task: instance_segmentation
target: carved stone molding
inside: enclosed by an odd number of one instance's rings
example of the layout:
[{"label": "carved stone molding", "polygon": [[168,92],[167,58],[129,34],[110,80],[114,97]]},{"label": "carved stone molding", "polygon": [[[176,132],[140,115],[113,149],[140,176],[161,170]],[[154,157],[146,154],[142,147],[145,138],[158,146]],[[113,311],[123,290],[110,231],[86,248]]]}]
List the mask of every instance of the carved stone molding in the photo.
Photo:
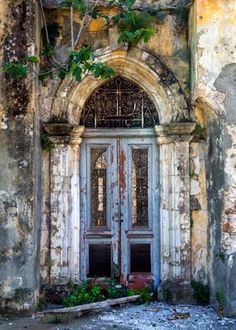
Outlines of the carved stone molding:
[{"label": "carved stone molding", "polygon": [[82,142],[82,138],[85,128],[84,126],[74,126],[70,124],[66,123],[46,123],[48,124],[43,124],[43,127],[48,134],[51,138],[52,142],[55,144],[68,144],[77,145],[81,143]]},{"label": "carved stone molding", "polygon": [[172,123],[164,125],[156,125],[154,128],[155,134],[156,132],[157,140],[158,144],[167,144],[175,142],[185,142],[183,141],[190,142],[194,136],[190,135],[192,134],[196,124],[191,122],[187,122],[185,123]]}]

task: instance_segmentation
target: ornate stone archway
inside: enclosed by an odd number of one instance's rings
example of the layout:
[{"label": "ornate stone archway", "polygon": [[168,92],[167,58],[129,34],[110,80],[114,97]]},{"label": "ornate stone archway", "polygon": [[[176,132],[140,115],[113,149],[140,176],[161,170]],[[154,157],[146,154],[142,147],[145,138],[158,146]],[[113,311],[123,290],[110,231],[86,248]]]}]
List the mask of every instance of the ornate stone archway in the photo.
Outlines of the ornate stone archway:
[{"label": "ornate stone archway", "polygon": [[[117,74],[132,81],[140,86],[143,90],[147,92],[156,107],[161,125],[173,122],[183,122],[190,121],[190,112],[183,92],[176,78],[158,58],[142,50],[135,48],[128,52],[124,51],[117,51],[111,52],[106,49],[99,52],[97,59],[110,65],[116,70]],[[63,115],[73,125],[78,125],[81,112],[87,99],[92,92],[105,82],[101,79],[96,79],[90,76],[86,76],[80,83],[76,82],[70,78],[66,78],[59,87],[52,108],[52,114],[59,117]]]},{"label": "ornate stone archway", "polygon": [[[99,59],[104,60],[115,68],[118,74],[133,81],[146,91],[156,108],[160,123],[155,129],[160,156],[160,173],[156,173],[159,178],[160,214],[160,251],[161,269],[160,280],[171,279],[183,283],[188,283],[190,279],[190,208],[189,145],[194,124],[189,122],[190,118],[186,100],[176,79],[161,63],[158,59],[143,51],[133,50],[128,53],[121,51],[105,55],[101,54]],[[69,79],[65,80],[59,88],[52,109],[52,114],[59,117],[68,118],[68,124],[51,124],[45,125],[45,129],[52,137],[55,147],[51,152],[50,161],[50,220],[51,224],[50,243],[50,255],[51,259],[50,276],[51,284],[65,284],[70,280],[78,282],[80,278],[80,189],[79,168],[80,146],[84,131],[84,127],[79,126],[81,112],[88,98],[94,90],[98,88],[104,81],[89,77],[85,77],[79,84]]]}]

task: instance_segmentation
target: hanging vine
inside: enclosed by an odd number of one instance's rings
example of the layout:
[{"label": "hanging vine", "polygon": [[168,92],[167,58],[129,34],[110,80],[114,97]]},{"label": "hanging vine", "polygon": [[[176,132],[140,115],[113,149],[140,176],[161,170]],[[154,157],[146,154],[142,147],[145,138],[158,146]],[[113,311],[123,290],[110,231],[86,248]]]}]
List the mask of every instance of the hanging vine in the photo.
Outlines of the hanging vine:
[{"label": "hanging vine", "polygon": [[[111,8],[115,6],[118,10],[118,14],[114,16],[108,16],[101,13],[97,8],[99,1],[71,0],[66,0],[61,3],[62,8],[70,10],[70,48],[67,55],[62,63],[58,61],[55,47],[57,40],[60,36],[61,32],[61,26],[57,23],[47,23],[42,0],[38,0],[44,25],[42,32],[43,49],[41,59],[35,56],[27,55],[16,60],[15,59],[4,64],[3,71],[13,79],[26,78],[30,72],[36,75],[42,80],[47,77],[55,78],[55,73],[61,80],[68,76],[72,76],[75,80],[79,81],[85,76],[91,74],[98,78],[108,79],[114,77],[116,73],[113,68],[102,62],[97,61],[94,49],[90,46],[82,44],[79,49],[76,48],[80,43],[81,36],[86,24],[92,20],[100,17],[104,19],[106,26],[117,26],[119,31],[119,36],[118,41],[120,44],[135,45],[141,41],[148,42],[154,34],[154,30],[155,18],[147,12],[142,13],[135,9],[136,0],[114,0],[108,1],[107,6]],[[79,13],[81,20],[79,29],[75,35],[74,25],[75,15]],[[36,67],[41,68],[36,72]]]}]

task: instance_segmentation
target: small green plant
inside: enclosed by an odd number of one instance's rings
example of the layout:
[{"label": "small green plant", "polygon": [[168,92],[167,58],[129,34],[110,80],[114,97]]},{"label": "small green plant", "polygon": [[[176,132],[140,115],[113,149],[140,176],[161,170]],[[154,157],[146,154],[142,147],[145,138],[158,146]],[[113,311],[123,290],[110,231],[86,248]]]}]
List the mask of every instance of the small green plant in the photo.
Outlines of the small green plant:
[{"label": "small green plant", "polygon": [[136,45],[139,41],[143,40],[145,43],[149,41],[155,32],[154,25],[154,17],[146,13],[141,13],[132,9],[125,11],[121,17],[118,26],[120,33],[119,37],[118,42],[123,43],[127,43],[132,45]]},{"label": "small green plant", "polygon": [[141,304],[147,304],[153,301],[154,301],[154,296],[153,292],[151,288],[144,288],[140,289],[135,291],[134,290],[135,294],[139,294],[140,296],[139,301],[137,301]]},{"label": "small green plant", "polygon": [[83,304],[91,303],[108,299],[115,299],[123,297],[127,297],[135,295],[141,295],[137,303],[140,304],[149,303],[154,300],[154,296],[153,291],[149,288],[145,288],[134,290],[128,288],[120,284],[114,279],[110,279],[105,283],[101,286],[101,285],[97,283],[89,284],[87,281],[80,285],[71,284],[71,288],[73,291],[73,293],[63,299],[63,306],[70,307]]},{"label": "small green plant", "polygon": [[14,79],[24,78],[27,77],[28,71],[28,64],[32,64],[37,63],[39,62],[38,58],[34,56],[26,56],[20,60],[9,62],[3,65],[3,71],[7,74]]},{"label": "small green plant", "polygon": [[110,299],[114,299],[127,296],[131,296],[132,295],[132,291],[126,287],[118,283],[115,279],[110,279],[112,280],[108,280],[106,284],[107,284],[106,288],[105,289],[105,294],[106,298]]},{"label": "small green plant", "polygon": [[191,284],[192,284],[193,292],[193,296],[197,303],[204,306],[209,304],[210,300],[210,289],[208,285],[204,285],[203,283],[196,281],[192,281]]},{"label": "small green plant", "polygon": [[54,148],[54,144],[51,140],[49,135],[47,134],[49,133],[43,132],[41,136],[41,143],[42,149],[49,152],[50,151]]},{"label": "small green plant", "polygon": [[86,304],[95,302],[100,301],[104,299],[104,297],[102,293],[102,287],[97,284],[96,284],[91,287],[89,286],[87,282],[85,282],[80,286],[76,287],[74,293],[63,299],[63,305],[67,307],[71,307],[77,305]]},{"label": "small green plant", "polygon": [[105,64],[100,62],[93,62],[94,56],[92,49],[88,46],[82,46],[80,50],[75,50],[70,52],[69,57],[69,61],[68,65],[65,69],[61,69],[59,73],[59,78],[64,79],[68,75],[72,75],[77,81],[81,80],[83,75],[92,74],[97,78],[100,77],[104,79],[113,78],[116,74],[112,68]]}]

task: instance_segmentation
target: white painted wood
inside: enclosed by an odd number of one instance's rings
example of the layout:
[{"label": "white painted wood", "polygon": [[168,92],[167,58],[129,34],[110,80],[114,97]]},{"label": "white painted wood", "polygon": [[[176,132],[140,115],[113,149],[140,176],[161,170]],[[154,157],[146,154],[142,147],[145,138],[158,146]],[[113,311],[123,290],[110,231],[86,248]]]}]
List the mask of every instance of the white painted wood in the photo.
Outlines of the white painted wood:
[{"label": "white painted wood", "polygon": [[[89,271],[89,262],[88,258],[89,250],[89,244],[96,243],[103,244],[101,243],[111,244],[113,249],[113,262],[117,262],[117,240],[116,235],[117,231],[116,226],[118,208],[117,193],[117,180],[116,145],[115,140],[100,138],[88,138],[83,140],[81,151],[81,164],[80,168],[81,180],[81,279],[85,280]],[[99,231],[91,229],[91,196],[90,185],[91,179],[90,175],[91,162],[90,157],[91,153],[91,149],[98,147],[107,147],[107,222],[108,228]]]},{"label": "white painted wood", "polygon": [[[127,138],[122,140],[122,147],[124,152],[127,156],[127,159],[125,169],[125,175],[127,179],[127,188],[125,194],[125,199],[122,205],[122,213],[124,218],[122,234],[122,248],[123,252],[122,265],[122,272],[126,278],[127,278],[130,273],[130,246],[132,243],[149,244],[151,245],[151,271],[153,275],[153,280],[155,285],[158,285],[160,278],[160,263],[159,258],[160,254],[159,243],[159,213],[158,176],[159,178],[158,169],[158,155],[155,140],[149,137],[142,137],[140,138]],[[132,148],[148,148],[148,197],[149,201],[148,206],[148,213],[149,217],[148,220],[149,224],[148,228],[141,228],[137,229],[132,227],[131,200],[132,202],[131,188]],[[147,238],[148,236],[152,236],[151,238]],[[140,235],[137,237],[137,232]]]},{"label": "white painted wood", "polygon": [[137,301],[140,297],[140,295],[133,295],[135,296],[124,297],[115,299],[111,299],[88,304],[81,305],[72,307],[62,308],[55,309],[36,313],[33,316],[33,318],[38,319],[42,319],[46,318],[48,321],[48,317],[53,317],[66,315],[69,316],[74,315],[74,317],[79,317],[86,313],[94,311],[98,311],[102,309],[107,308],[110,306],[113,306],[125,304]]},{"label": "white painted wood", "polygon": [[151,137],[155,138],[155,134],[154,129],[147,129],[143,128],[131,129],[118,128],[110,129],[89,129],[87,128],[84,133],[83,137],[86,138],[127,138],[138,137],[136,138],[145,137]]}]

